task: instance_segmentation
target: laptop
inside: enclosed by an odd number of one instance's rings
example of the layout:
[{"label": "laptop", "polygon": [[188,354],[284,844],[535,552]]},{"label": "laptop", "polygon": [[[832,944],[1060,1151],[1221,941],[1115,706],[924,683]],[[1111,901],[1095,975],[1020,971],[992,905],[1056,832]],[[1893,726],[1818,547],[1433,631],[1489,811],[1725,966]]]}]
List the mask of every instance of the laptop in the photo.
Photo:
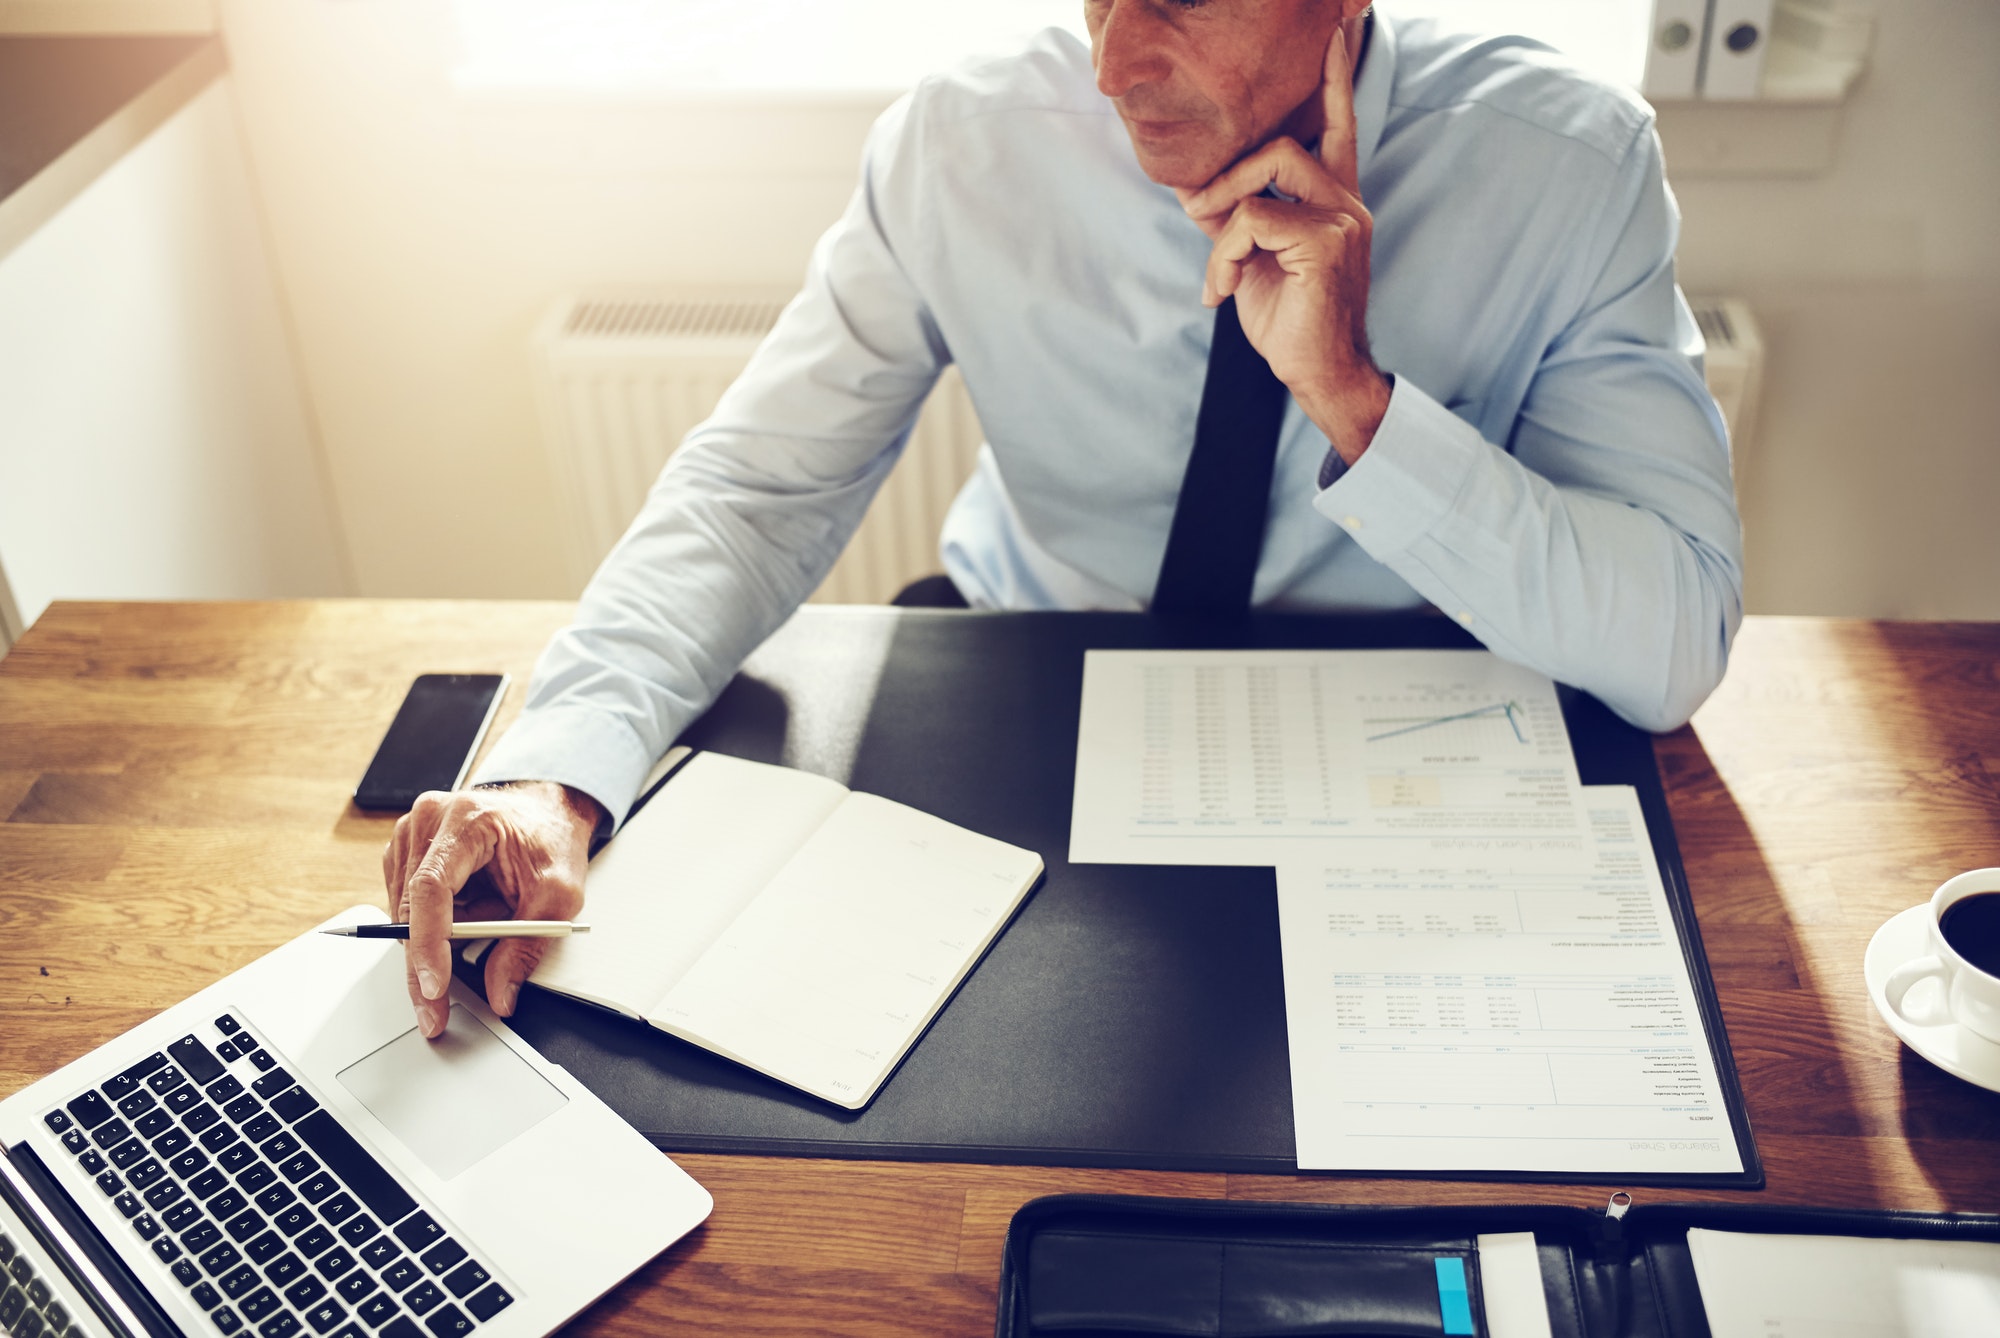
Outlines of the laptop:
[{"label": "laptop", "polygon": [[[456,983],[446,1035],[427,1042],[413,1024],[399,943],[306,934],[0,1103],[0,1333],[26,1338],[523,1338],[547,1334],[705,1219],[713,1204],[707,1192],[562,1069],[547,1062]],[[379,908],[356,907],[328,925],[383,921]]]}]

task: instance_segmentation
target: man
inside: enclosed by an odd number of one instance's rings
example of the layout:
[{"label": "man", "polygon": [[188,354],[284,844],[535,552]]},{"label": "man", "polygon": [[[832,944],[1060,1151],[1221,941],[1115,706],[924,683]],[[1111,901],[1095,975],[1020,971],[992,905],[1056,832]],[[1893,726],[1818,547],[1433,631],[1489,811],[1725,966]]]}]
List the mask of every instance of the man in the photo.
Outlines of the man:
[{"label": "man", "polygon": [[[1672,280],[1676,222],[1647,108],[1514,38],[1483,42],[1367,14],[1363,0],[1086,0],[1090,48],[1049,33],[1020,55],[928,80],[877,123],[851,208],[817,246],[804,290],[711,419],[693,433],[539,665],[526,710],[481,772],[487,788],[422,799],[384,853],[392,909],[411,920],[410,993],[427,1036],[443,1030],[454,893],[468,915],[565,918],[579,911],[589,840],[627,810],[650,764],[825,574],[890,467],[924,396],[947,361],[961,367],[990,443],[946,522],[942,551],[952,584],[976,607],[1137,609],[1179,600],[1231,561],[1180,533],[1200,531],[1206,494],[1251,480],[1252,525],[1235,607],[1347,610],[1438,606],[1500,654],[1587,689],[1643,727],[1678,726],[1719,680],[1740,614],[1740,540],[1721,421],[1699,375],[1700,341]],[[1260,464],[1228,408],[1211,447],[1205,405],[1234,405],[1232,386],[1260,377],[1274,390]],[[512,939],[487,959],[488,997],[508,1014],[540,944]]]}]

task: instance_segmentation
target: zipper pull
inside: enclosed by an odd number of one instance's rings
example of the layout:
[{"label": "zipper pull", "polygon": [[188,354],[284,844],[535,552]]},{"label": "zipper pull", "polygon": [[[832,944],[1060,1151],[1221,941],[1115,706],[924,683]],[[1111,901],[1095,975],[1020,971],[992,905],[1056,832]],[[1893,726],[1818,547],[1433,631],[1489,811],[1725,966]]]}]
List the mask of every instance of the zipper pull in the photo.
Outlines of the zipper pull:
[{"label": "zipper pull", "polygon": [[1596,1255],[1598,1263],[1611,1263],[1619,1261],[1625,1253],[1623,1219],[1633,1204],[1633,1199],[1628,1193],[1622,1191],[1612,1194],[1595,1229],[1596,1241]]}]

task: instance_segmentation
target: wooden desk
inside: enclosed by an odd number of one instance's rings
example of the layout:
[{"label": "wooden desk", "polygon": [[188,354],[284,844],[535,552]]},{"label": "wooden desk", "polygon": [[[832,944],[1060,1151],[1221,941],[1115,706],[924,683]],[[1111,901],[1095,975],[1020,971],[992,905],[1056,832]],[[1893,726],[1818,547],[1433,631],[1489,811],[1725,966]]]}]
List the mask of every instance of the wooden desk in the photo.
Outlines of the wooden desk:
[{"label": "wooden desk", "polygon": [[[379,899],[379,854],[391,823],[353,811],[345,800],[412,675],[426,670],[500,667],[524,677],[544,639],[568,614],[563,604],[317,602],[255,605],[54,605],[0,666],[0,1093],[10,1093],[354,901]],[[1768,1202],[1992,1211],[2000,1202],[2000,1097],[1946,1076],[1902,1049],[1874,1014],[1859,979],[1862,950],[1875,927],[1958,871],[2000,863],[2000,626],[1752,619],[1742,633],[1728,681],[1690,727],[1659,741],[1659,758],[1770,1185],[1761,1195],[1703,1194]],[[1617,1189],[682,1156],[718,1201],[711,1220],[578,1321],[596,1333],[989,1334],[1001,1243],[1011,1212],[1037,1194],[1091,1191],[1367,1202],[1598,1202]]]}]

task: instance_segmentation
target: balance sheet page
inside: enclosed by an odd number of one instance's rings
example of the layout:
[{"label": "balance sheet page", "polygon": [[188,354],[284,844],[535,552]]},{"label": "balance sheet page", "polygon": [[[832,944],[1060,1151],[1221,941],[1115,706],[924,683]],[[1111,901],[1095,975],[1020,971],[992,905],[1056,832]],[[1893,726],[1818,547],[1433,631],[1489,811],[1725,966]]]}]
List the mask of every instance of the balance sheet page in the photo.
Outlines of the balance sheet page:
[{"label": "balance sheet page", "polygon": [[1086,654],[1070,850],[1072,862],[1272,865],[1289,845],[1326,838],[1564,835],[1582,840],[1577,771],[1554,686],[1548,678],[1479,650],[1386,650],[1378,651],[1091,651]]},{"label": "balance sheet page", "polygon": [[1688,967],[1634,789],[1605,785],[1581,790],[1592,858],[1580,869],[1535,841],[1328,842],[1305,847],[1277,866],[1277,883],[1299,1167],[1332,1170],[1731,1173],[1743,1167]]}]

